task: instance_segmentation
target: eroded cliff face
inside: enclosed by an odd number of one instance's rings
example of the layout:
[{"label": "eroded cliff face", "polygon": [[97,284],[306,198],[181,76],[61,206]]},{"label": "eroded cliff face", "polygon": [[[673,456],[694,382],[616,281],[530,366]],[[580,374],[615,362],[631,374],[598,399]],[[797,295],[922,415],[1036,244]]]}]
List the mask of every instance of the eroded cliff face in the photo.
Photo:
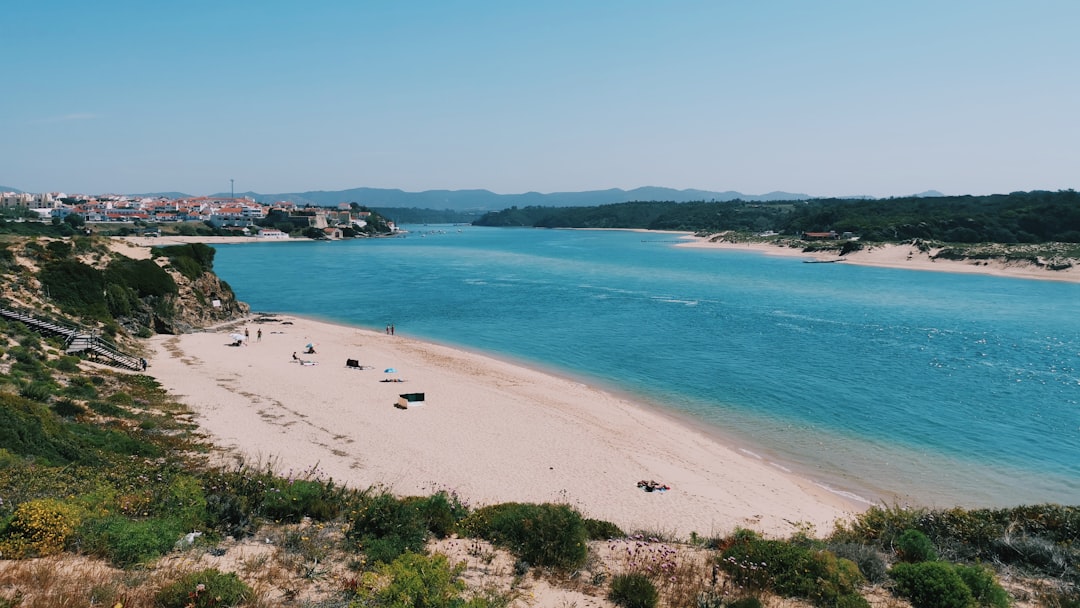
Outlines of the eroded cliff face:
[{"label": "eroded cliff face", "polygon": [[156,333],[175,334],[185,333],[240,319],[250,313],[250,306],[238,300],[230,286],[214,274],[207,272],[192,280],[167,267],[165,268],[175,280],[179,289],[178,295],[167,296],[159,303],[153,306],[152,320],[150,325]]}]

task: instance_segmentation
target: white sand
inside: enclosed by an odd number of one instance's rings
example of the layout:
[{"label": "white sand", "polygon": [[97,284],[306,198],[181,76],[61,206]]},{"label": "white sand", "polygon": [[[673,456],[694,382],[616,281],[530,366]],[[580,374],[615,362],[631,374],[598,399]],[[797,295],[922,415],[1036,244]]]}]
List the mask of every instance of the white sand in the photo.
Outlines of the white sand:
[{"label": "white sand", "polygon": [[692,236],[688,235],[685,242],[676,246],[687,247],[755,251],[767,254],[818,260],[840,260],[844,263],[860,265],[927,271],[979,274],[1004,277],[1072,282],[1080,282],[1080,265],[1063,270],[1052,270],[1025,262],[1006,263],[998,260],[935,260],[930,257],[938,250],[924,252],[910,244],[877,244],[841,257],[834,252],[804,252],[800,249],[766,243],[733,242]]},{"label": "white sand", "polygon": [[[740,525],[780,536],[792,533],[796,522],[806,522],[827,533],[833,522],[862,508],[801,479],[731,449],[698,431],[654,411],[582,384],[494,359],[412,339],[281,315],[281,321],[219,329],[213,332],[153,338],[149,372],[196,412],[199,424],[217,444],[258,459],[275,459],[281,471],[299,471],[316,466],[326,475],[357,489],[380,484],[402,495],[427,494],[439,489],[454,490],[474,506],[508,501],[559,502],[576,506],[587,516],[611,521],[626,529],[664,532],[681,536],[723,534]],[[400,392],[425,392],[425,404],[405,410],[394,407]],[[252,334],[248,346],[231,347],[229,334],[246,326]],[[669,492],[645,492],[635,485],[643,478],[671,485]],[[305,367],[291,360],[292,352],[319,364]],[[357,370],[344,367],[350,357],[373,369]],[[316,344],[316,355],[299,354],[309,341]],[[387,377],[404,378],[400,383],[380,382]]]}]

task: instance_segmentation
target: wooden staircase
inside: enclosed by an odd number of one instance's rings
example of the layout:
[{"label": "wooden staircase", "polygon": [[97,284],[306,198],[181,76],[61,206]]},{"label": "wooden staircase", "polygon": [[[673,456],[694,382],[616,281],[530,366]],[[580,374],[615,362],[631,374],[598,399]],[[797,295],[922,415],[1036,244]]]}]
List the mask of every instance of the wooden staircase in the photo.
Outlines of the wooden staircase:
[{"label": "wooden staircase", "polygon": [[88,354],[93,359],[115,366],[138,371],[143,371],[142,359],[122,352],[115,345],[100,337],[93,331],[87,330],[76,325],[38,318],[22,312],[0,308],[0,317],[20,322],[40,332],[65,338],[65,352],[69,354]]}]

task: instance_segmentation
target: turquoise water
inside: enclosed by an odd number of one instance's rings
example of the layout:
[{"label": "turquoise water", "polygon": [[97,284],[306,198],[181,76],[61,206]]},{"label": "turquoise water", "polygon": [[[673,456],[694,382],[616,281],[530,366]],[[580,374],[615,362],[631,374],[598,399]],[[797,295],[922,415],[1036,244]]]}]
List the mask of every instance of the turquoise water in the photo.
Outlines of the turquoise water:
[{"label": "turquoise water", "polygon": [[329,242],[263,243],[219,246],[214,268],[254,310],[305,315],[378,330],[393,322],[399,333],[517,359],[625,393],[684,417],[738,445],[744,452],[811,477],[826,487],[873,501],[910,501],[933,506],[998,506],[1044,502],[1080,503],[1080,284],[827,264],[803,264],[800,259],[737,251],[677,248],[672,234],[467,227],[415,227],[407,238]]}]

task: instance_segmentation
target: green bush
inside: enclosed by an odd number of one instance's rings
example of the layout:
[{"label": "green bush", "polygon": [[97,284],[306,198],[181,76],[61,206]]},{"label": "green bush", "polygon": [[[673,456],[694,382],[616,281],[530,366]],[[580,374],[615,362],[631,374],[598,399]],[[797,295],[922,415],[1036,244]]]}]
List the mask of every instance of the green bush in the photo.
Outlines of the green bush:
[{"label": "green bush", "polygon": [[90,400],[87,404],[90,409],[99,414],[106,416],[119,417],[125,415],[127,412],[121,408],[109,402],[97,400]]},{"label": "green bush", "polygon": [[565,570],[572,570],[581,566],[586,561],[588,535],[582,516],[568,505],[520,503],[503,503],[478,509],[463,523],[464,527],[482,538],[508,549],[517,557],[534,566],[547,566]]},{"label": "green bush", "polygon": [[64,355],[59,357],[53,365],[59,371],[66,373],[74,373],[79,371],[79,358],[74,356]]},{"label": "green bush", "polygon": [[131,289],[138,298],[143,298],[153,296],[162,296],[179,293],[177,285],[171,276],[155,262],[149,259],[137,260],[126,258],[118,258],[110,264],[105,273],[106,280],[111,284],[119,284]]},{"label": "green bush", "polygon": [[83,444],[64,427],[60,425],[58,420],[46,406],[16,395],[0,392],[0,445],[21,456],[33,456],[39,458],[46,464],[65,464],[78,461],[95,461],[94,456],[88,452]]},{"label": "green bush", "polygon": [[364,551],[370,563],[389,563],[408,552],[422,552],[428,535],[426,523],[415,504],[397,499],[387,492],[381,492],[373,496],[362,497],[360,504],[351,515],[349,528],[346,537]]},{"label": "green bush", "polygon": [[860,572],[868,582],[875,584],[883,582],[887,579],[887,567],[885,556],[872,546],[856,543],[833,543],[828,545],[828,550],[838,557],[850,560],[858,566]]},{"label": "green bush", "polygon": [[606,540],[625,537],[627,535],[616,525],[608,521],[586,518],[584,522],[589,540]]},{"label": "green bush", "polygon": [[77,315],[100,319],[109,318],[104,295],[106,284],[103,273],[92,267],[75,260],[62,260],[46,264],[39,273],[38,277],[50,298],[66,311]]},{"label": "green bush", "polygon": [[204,526],[207,518],[207,502],[203,490],[201,481],[193,476],[180,474],[170,480],[157,501],[156,511],[175,521],[186,531],[195,530]]},{"label": "green bush", "polygon": [[624,608],[653,608],[658,604],[659,594],[657,588],[647,576],[641,573],[626,573],[615,575],[612,579],[608,598],[617,606]]},{"label": "green bush", "polygon": [[726,604],[727,608],[762,608],[762,602],[757,596],[748,596],[731,601]]},{"label": "green bush", "polygon": [[465,565],[450,566],[447,556],[439,554],[429,556],[415,553],[405,553],[391,562],[380,565],[376,571],[367,573],[363,576],[356,592],[363,606],[377,606],[381,608],[464,608],[468,603],[460,596],[467,587],[460,577]]},{"label": "green bush", "polygon": [[231,607],[236,606],[252,597],[253,590],[233,573],[223,573],[213,568],[187,574],[177,581],[161,589],[155,597],[156,605],[162,608],[188,608]]},{"label": "green bush", "polygon": [[993,573],[988,569],[979,565],[967,565],[955,564],[954,569],[967,586],[978,605],[987,608],[1008,608],[1010,604],[1009,596],[997,581]]},{"label": "green bush", "polygon": [[282,522],[298,522],[305,516],[321,521],[326,521],[335,518],[340,510],[340,502],[332,484],[309,480],[288,480],[278,479],[266,493],[263,500],[263,509],[266,516]]},{"label": "green bush", "polygon": [[29,384],[20,389],[21,396],[31,400],[43,403],[47,403],[53,395],[57,388],[53,383],[36,381]]},{"label": "green bush", "polygon": [[171,550],[186,531],[181,522],[172,519],[154,518],[142,520],[130,520],[120,516],[108,517],[84,521],[77,535],[84,551],[107,559],[118,567],[125,568],[150,561],[157,558]]},{"label": "green bush", "polygon": [[194,243],[190,244],[163,247],[156,247],[151,250],[153,257],[163,256],[167,257],[174,268],[184,276],[192,280],[196,279],[204,273],[212,270],[214,256],[216,252],[213,248],[201,243]]},{"label": "green bush", "polygon": [[931,540],[924,534],[918,530],[910,529],[903,532],[897,540],[896,544],[899,556],[903,561],[915,563],[914,562],[932,561],[937,559],[937,553]]},{"label": "green bush", "polygon": [[57,401],[52,405],[52,409],[58,416],[66,418],[74,418],[86,412],[85,408],[70,399],[65,398]]},{"label": "green bush", "polygon": [[437,538],[445,538],[455,531],[457,525],[468,513],[468,509],[463,505],[455,494],[451,494],[444,491],[440,491],[428,497],[411,499],[407,501],[413,501],[425,523],[426,529]]},{"label": "green bush", "polygon": [[868,605],[857,591],[863,580],[857,565],[847,559],[839,559],[832,553],[801,546],[786,541],[762,539],[752,532],[742,531],[736,535],[731,546],[721,553],[719,566],[731,575],[737,584],[753,591],[771,590],[783,596],[805,598],[817,606],[834,606],[840,604],[854,608]]},{"label": "green bush", "polygon": [[974,603],[973,594],[950,563],[929,561],[914,563],[898,563],[889,572],[894,581],[897,594],[910,600],[914,608],[970,608]]}]

